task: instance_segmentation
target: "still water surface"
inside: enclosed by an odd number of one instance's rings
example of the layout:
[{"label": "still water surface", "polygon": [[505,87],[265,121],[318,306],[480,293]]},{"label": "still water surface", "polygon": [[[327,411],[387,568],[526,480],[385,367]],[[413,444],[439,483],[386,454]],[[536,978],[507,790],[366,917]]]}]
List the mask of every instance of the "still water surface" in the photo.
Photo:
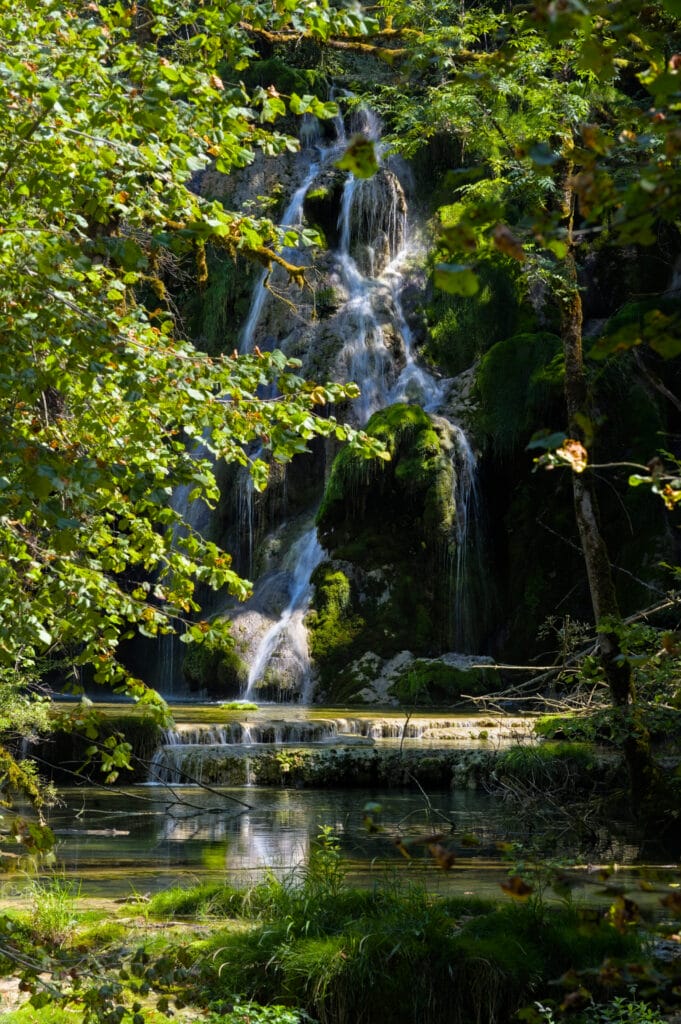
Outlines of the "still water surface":
[{"label": "still water surface", "polygon": [[[249,885],[269,869],[282,876],[304,865],[321,827],[330,825],[339,839],[351,882],[364,885],[388,877],[411,878],[435,890],[496,896],[509,869],[495,844],[500,841],[529,842],[528,824],[510,816],[500,799],[481,792],[457,791],[432,794],[427,798],[415,792],[230,788],[208,791],[189,786],[172,788],[144,785],[126,789],[68,788],[61,790],[62,803],[50,812],[50,824],[56,834],[59,869],[77,882],[82,896],[126,897],[138,893],[153,893],[174,884],[189,885],[202,880],[224,879],[239,885]],[[440,831],[445,834],[444,842],[457,852],[456,860],[448,872],[438,868],[423,843],[412,846],[412,860],[406,860],[394,844],[397,837],[426,837]],[[630,864],[637,851],[623,841],[604,837],[593,857]],[[556,833],[561,853],[570,853],[576,837],[563,823]],[[369,832],[365,819],[365,807],[368,802],[381,805],[375,814],[380,831]],[[460,842],[461,833],[473,833],[480,845],[464,848]],[[453,826],[460,840],[450,839]]]}]

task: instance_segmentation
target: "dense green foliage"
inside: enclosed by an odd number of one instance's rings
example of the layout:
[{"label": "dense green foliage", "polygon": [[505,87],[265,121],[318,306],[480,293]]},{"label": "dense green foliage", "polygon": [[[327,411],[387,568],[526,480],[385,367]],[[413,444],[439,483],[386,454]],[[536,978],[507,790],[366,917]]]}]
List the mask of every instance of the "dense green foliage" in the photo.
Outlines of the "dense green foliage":
[{"label": "dense green foliage", "polygon": [[[143,922],[136,925],[143,947],[130,949],[135,933],[121,933],[120,924],[80,913],[70,892],[37,888],[36,911],[14,918],[4,941],[39,962],[46,944],[51,943],[64,973],[77,960],[80,972],[63,987],[61,1005],[86,1014],[85,1019],[108,1020],[138,1012],[141,1020],[155,1021],[159,1012],[181,1005],[212,1012],[216,1021],[242,1020],[228,1015],[251,1003],[282,1002],[328,1024],[401,1018],[415,1023],[505,1020],[529,999],[550,996],[552,980],[569,968],[598,970],[605,956],[612,965],[638,957],[638,938],[572,909],[550,908],[540,900],[501,904],[468,897],[432,897],[414,883],[401,888],[385,883],[361,891],[346,884],[336,839],[329,830],[323,830],[306,867],[280,880],[272,876],[246,892],[219,885],[170,890],[152,898],[146,910],[147,919],[167,922],[165,934],[145,933]],[[98,976],[83,976],[82,965],[93,961],[99,964]],[[35,1007],[45,1006],[43,985],[37,984]],[[255,1005],[252,1020],[271,1019]],[[9,1018],[17,1024],[26,1018],[23,1010]]]},{"label": "dense green foliage", "polygon": [[[272,125],[284,113],[330,115],[335,109],[310,94],[278,97],[259,87],[247,94],[239,78],[253,55],[253,33],[290,26],[321,40],[331,33],[363,29],[362,15],[351,9],[284,3],[268,11],[256,5],[209,4],[198,15],[193,3],[134,5],[21,1],[0,14],[0,94],[6,115],[0,130],[0,326],[4,351],[0,383],[0,668],[4,701],[28,683],[66,682],[77,691],[90,679],[124,689],[148,703],[156,701],[140,679],[130,679],[119,659],[119,642],[138,634],[154,638],[180,627],[187,641],[227,642],[219,623],[199,622],[198,583],[246,597],[249,587],[232,569],[229,555],[184,523],[170,500],[178,485],[213,506],[219,496],[212,467],[215,458],[248,466],[257,489],[266,484],[269,460],[286,461],[318,433],[366,443],[332,418],[317,415],[320,405],[357,393],[351,388],[306,384],[280,352],[249,356],[205,355],[184,337],[165,283],[183,260],[199,290],[207,283],[206,243],[263,266],[281,262],[302,286],[304,272],[279,257],[280,234],[269,221],[238,214],[195,194],[191,177],[212,161],[222,173],[247,164],[258,149],[271,155],[299,145]],[[279,400],[262,401],[258,390],[276,384]],[[263,455],[250,456],[249,444],[261,444]]]}]

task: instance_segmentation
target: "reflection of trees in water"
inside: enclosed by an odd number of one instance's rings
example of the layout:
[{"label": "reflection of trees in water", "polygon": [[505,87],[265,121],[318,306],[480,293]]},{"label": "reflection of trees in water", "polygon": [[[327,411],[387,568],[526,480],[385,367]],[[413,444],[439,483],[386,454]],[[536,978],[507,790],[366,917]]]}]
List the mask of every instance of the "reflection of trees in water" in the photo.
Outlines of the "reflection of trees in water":
[{"label": "reflection of trees in water", "polygon": [[[236,809],[231,793],[180,787],[143,786],[122,790],[73,790],[68,796],[71,807],[55,808],[50,820],[60,833],[60,857],[67,869],[81,872],[107,865],[107,890],[127,891],[137,866],[141,871],[139,885],[148,886],[151,871],[158,871],[158,884],[172,884],[173,871],[208,870],[240,882],[254,881],[266,867],[281,876],[306,866],[321,826],[329,826],[337,837],[350,880],[359,881],[369,874],[406,870],[424,872],[424,884],[440,887],[442,873],[429,854],[424,838],[442,832],[442,844],[456,855],[455,871],[449,873],[451,883],[456,878],[467,887],[490,884],[490,871],[504,871],[498,841],[533,842],[524,821],[497,797],[469,792],[418,793],[394,791],[372,794],[360,791],[236,790],[253,806]],[[367,801],[380,805],[376,833],[368,830],[365,819]],[[615,856],[619,863],[630,863],[637,852],[620,840]],[[469,847],[461,840],[466,833],[475,835],[479,845]],[[403,839],[412,856],[407,862],[396,840]],[[536,840],[545,841],[537,828]],[[106,832],[113,838],[98,838]]]},{"label": "reflection of trees in water", "polygon": [[309,817],[304,808],[257,808],[231,813],[222,806],[215,806],[193,809],[184,801],[170,806],[157,837],[158,842],[183,842],[194,841],[208,844],[227,843],[226,864],[227,868],[282,867],[294,867],[308,858],[311,839]]}]

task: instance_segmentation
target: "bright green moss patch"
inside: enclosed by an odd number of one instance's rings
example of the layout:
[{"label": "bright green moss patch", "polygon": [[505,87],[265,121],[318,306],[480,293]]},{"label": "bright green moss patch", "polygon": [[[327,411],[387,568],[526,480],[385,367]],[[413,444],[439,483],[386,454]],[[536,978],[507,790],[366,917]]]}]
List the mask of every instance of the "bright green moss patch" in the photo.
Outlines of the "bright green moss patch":
[{"label": "bright green moss patch", "polygon": [[562,392],[563,364],[561,340],[555,335],[544,332],[535,334],[521,334],[506,338],[496,344],[483,356],[478,370],[477,385],[480,401],[479,425],[488,436],[497,452],[508,452],[518,445],[526,443],[532,433],[544,424],[544,418],[552,402],[560,399]]},{"label": "bright green moss patch", "polygon": [[493,670],[467,669],[443,662],[415,659],[392,688],[393,694],[406,706],[422,704],[436,704],[451,703],[460,699],[463,694],[474,696],[493,691],[496,683],[496,674]]},{"label": "bright green moss patch", "polygon": [[533,330],[534,314],[524,296],[524,284],[519,269],[508,261],[488,262],[475,269],[481,285],[478,291],[473,297],[453,296],[435,289],[428,311],[429,334],[423,351],[426,358],[449,375],[455,375],[466,369],[496,343],[523,330]]},{"label": "bright green moss patch", "polygon": [[340,664],[352,657],[356,647],[356,640],[362,633],[365,623],[363,619],[350,611],[351,599],[350,581],[342,571],[336,570],[328,563],[322,563],[315,571],[312,577],[312,582],[316,589],[315,610],[310,613],[306,621],[309,635],[310,651],[315,661],[327,667]]},{"label": "bright green moss patch", "polygon": [[191,689],[223,695],[234,695],[243,691],[248,677],[248,667],[234,649],[218,650],[210,648],[203,644],[190,644],[187,649],[183,663],[183,673]]},{"label": "bright green moss patch", "polygon": [[346,700],[363,687],[356,685],[350,665],[368,651],[380,658],[390,658],[403,649],[431,657],[452,646],[451,582],[455,543],[455,441],[443,425],[435,423],[420,407],[400,404],[378,411],[369,421],[366,432],[381,439],[392,457],[389,462],[361,459],[347,447],[336,456],[317,518],[320,539],[334,560],[319,569],[314,579],[316,590],[309,622],[313,657],[320,671],[323,686],[330,700]]}]

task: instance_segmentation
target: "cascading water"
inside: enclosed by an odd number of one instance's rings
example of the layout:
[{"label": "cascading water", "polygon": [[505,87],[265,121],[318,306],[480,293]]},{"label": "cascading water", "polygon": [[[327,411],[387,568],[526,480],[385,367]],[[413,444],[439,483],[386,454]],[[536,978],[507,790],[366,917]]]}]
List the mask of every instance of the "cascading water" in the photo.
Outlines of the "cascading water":
[{"label": "cascading water", "polygon": [[[254,288],[250,308],[241,334],[240,351],[246,353],[252,350],[255,331],[260,321],[267,298],[269,294],[265,284],[270,273],[269,269],[264,269],[259,275]],[[284,212],[280,224],[280,228],[297,227],[301,224],[303,202],[306,195],[319,172],[320,161],[309,163],[304,179],[295,191]],[[334,149],[330,148],[325,156],[329,156]]]},{"label": "cascading water", "polygon": [[472,531],[479,518],[479,496],[477,478],[477,461],[469,440],[465,433],[459,426],[451,424],[454,437],[453,472],[453,495],[455,512],[454,535],[455,555],[453,561],[450,588],[450,604],[453,610],[452,634],[457,650],[464,651],[469,630],[469,618],[470,614],[468,576],[471,548],[478,552],[477,539],[472,537]]},{"label": "cascading water", "polygon": [[266,678],[268,672],[276,679],[279,689],[300,695],[301,702],[309,703],[310,667],[304,616],[309,606],[311,594],[311,575],[323,557],[323,550],[318,540],[316,528],[312,527],[290,549],[291,571],[290,598],[279,619],[270,628],[261,640],[250,667],[244,699],[250,700],[257,695],[258,685]]},{"label": "cascading water", "polygon": [[[189,530],[207,536],[211,527],[211,509],[201,499],[192,499],[191,494],[195,488],[195,484],[182,484],[174,488],[170,502],[171,508],[180,515],[186,527],[173,527],[173,545],[181,533],[185,533]],[[173,698],[180,687],[182,645],[177,635],[172,633],[159,637],[157,644],[156,673],[158,677],[157,687],[166,697]],[[210,457],[204,440],[198,439],[192,450],[192,456],[197,459],[205,459]]]},{"label": "cascading water", "polygon": [[[259,275],[240,337],[240,351],[251,351],[257,340],[262,347],[273,341],[285,350],[293,338],[293,354],[311,355],[310,375],[319,377],[315,356],[317,326],[324,328],[336,347],[320,373],[342,381],[357,381],[362,393],[348,414],[361,427],[375,411],[395,403],[419,404],[428,414],[444,413],[453,382],[435,376],[417,363],[412,334],[402,303],[405,277],[419,249],[408,229],[406,198],[398,176],[384,163],[372,179],[360,180],[349,174],[342,184],[331,163],[343,148],[344,130],[340,118],[336,126],[337,138],[324,146],[318,124],[307,118],[304,125],[303,151],[294,164],[297,178],[281,220],[281,228],[301,226],[307,194],[314,190],[338,196],[340,208],[336,230],[329,228],[329,238],[337,237],[336,249],[322,259],[338,306],[332,320],[316,326],[314,302],[305,314],[305,294],[296,297],[295,324],[286,326],[285,303],[272,301],[265,270]],[[295,520],[264,538],[262,506],[255,502],[249,473],[238,472],[232,488],[237,533],[234,551],[240,573],[257,579],[254,598],[241,608],[221,607],[233,619],[240,655],[249,666],[241,696],[249,699],[262,693],[305,702],[310,699],[312,686],[304,620],[312,595],[311,574],[324,556],[314,528]],[[462,428],[449,423],[456,517],[452,529],[452,637],[463,650],[467,618],[465,586],[470,527],[476,516],[476,459]],[[349,129],[373,139],[380,154],[379,125],[368,111],[356,111]],[[196,529],[205,530],[204,506],[181,508]],[[287,289],[286,277],[277,269],[272,276],[278,291]],[[172,503],[187,503],[189,489],[178,488]],[[172,663],[162,670],[169,682],[176,673]],[[306,258],[303,251],[288,250],[299,263]],[[174,645],[166,644],[171,660],[175,659]],[[172,695],[171,686],[160,687]],[[267,519],[273,514],[270,500]]]},{"label": "cascading water", "polygon": [[[349,174],[342,187],[337,227],[338,245],[332,256],[331,281],[341,298],[341,307],[332,324],[342,342],[333,362],[332,376],[341,381],[357,381],[362,392],[348,413],[359,426],[364,426],[372,413],[388,405],[403,402],[419,405],[433,415],[444,408],[453,382],[438,378],[419,365],[414,354],[413,338],[401,301],[405,272],[419,249],[409,234],[405,194],[396,174],[384,164],[372,179],[358,179]],[[280,678],[279,692],[308,699],[309,673],[303,620],[311,597],[310,575],[324,555],[312,528],[288,553],[294,562],[288,600],[274,622],[260,629],[258,643],[248,651],[249,671],[245,698],[275,689]],[[467,553],[471,524],[476,514],[476,469],[474,453],[461,427],[449,423],[455,515],[452,536],[452,636],[460,647],[465,639]],[[324,149],[314,140],[318,158],[308,164],[283,216],[282,224],[300,225],[307,192],[320,181],[328,185],[330,160],[339,150],[339,141]],[[263,274],[256,285],[242,336],[241,351],[252,348],[262,319],[268,295]],[[249,566],[253,565],[253,507],[246,486],[241,486],[242,526],[249,552]],[[368,111],[357,111],[351,129],[373,139],[380,153],[378,123]],[[314,348],[314,332],[309,343]]]}]

